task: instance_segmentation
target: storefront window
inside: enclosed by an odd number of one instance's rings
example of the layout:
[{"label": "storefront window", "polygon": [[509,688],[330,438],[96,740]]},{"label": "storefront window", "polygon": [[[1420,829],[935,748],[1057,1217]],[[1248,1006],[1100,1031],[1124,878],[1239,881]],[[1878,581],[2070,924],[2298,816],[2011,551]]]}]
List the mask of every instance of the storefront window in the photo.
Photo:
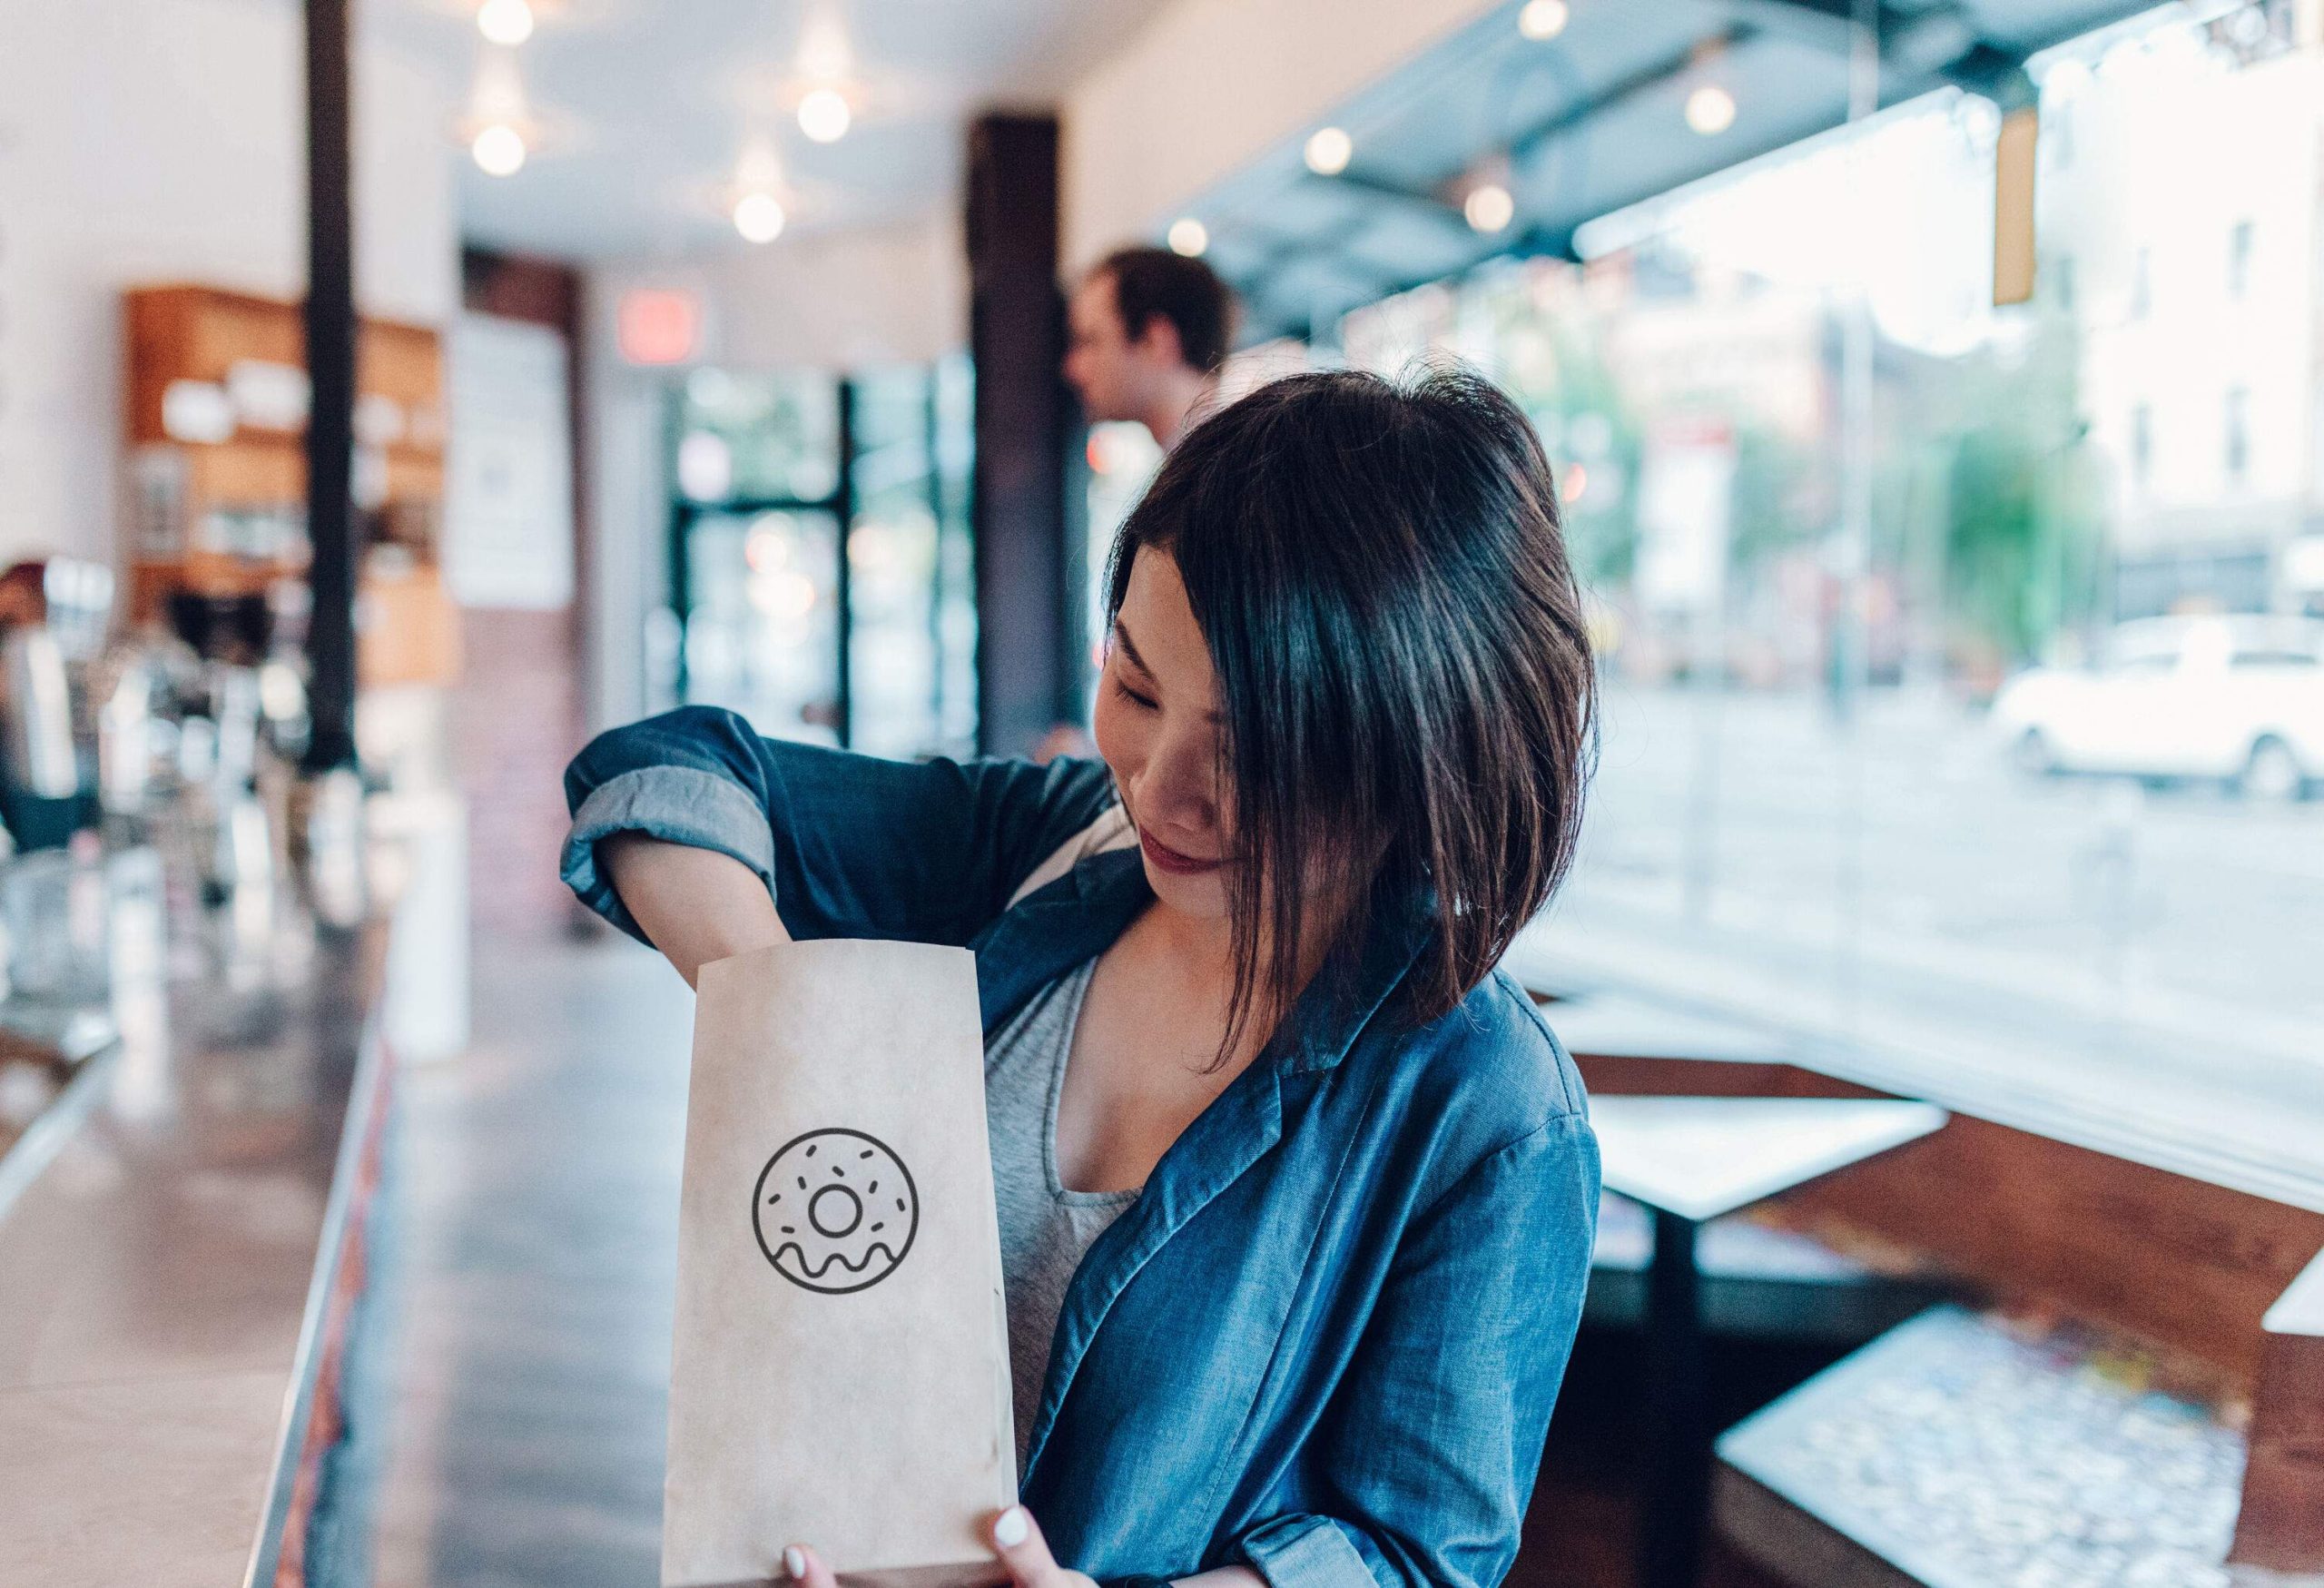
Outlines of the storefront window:
[{"label": "storefront window", "polygon": [[965,508],[966,459],[957,445],[949,459],[942,434],[946,415],[936,373],[916,367],[866,373],[855,381],[854,521],[849,536],[852,614],[852,748],[902,757],[974,738],[974,597]]},{"label": "storefront window", "polygon": [[1791,1029],[1880,1080],[2284,1193],[2324,1195],[2324,58],[2173,20],[2072,45],[2035,63],[2044,131],[2037,217],[2044,279],[2029,306],[1990,305],[1994,113],[1985,101],[1946,93],[1584,229],[1585,265],[1510,261],[1358,311],[1342,328],[1350,361],[1391,370],[1433,346],[1478,360],[1521,398],[1557,461],[1571,542],[1591,596],[1606,682],[1603,749],[1575,884],[1520,952],[1549,979],[1618,981]]}]

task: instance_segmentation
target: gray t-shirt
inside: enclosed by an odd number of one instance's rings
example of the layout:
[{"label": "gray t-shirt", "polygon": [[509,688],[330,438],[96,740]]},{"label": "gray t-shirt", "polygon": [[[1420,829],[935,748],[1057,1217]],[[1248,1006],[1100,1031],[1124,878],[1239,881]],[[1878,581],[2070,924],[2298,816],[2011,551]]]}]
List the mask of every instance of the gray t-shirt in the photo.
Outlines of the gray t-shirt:
[{"label": "gray t-shirt", "polygon": [[1138,1189],[1092,1192],[1066,1189],[1059,1181],[1055,1150],[1057,1108],[1075,1025],[1097,962],[1093,959],[1043,988],[986,1046],[986,1100],[1009,1334],[1017,1454],[1021,1475],[1044,1381],[1056,1323],[1067,1288],[1088,1247],[1138,1194]]}]

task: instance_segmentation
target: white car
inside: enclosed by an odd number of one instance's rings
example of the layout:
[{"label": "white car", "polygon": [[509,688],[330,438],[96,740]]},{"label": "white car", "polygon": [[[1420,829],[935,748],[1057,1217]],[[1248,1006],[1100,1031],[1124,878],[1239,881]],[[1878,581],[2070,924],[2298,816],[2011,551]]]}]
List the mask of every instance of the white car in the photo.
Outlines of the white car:
[{"label": "white car", "polygon": [[2037,667],[2010,679],[1993,702],[1992,722],[2022,766],[2043,773],[2100,773],[2150,778],[2225,779],[2254,797],[2291,800],[2324,777],[2324,622],[2295,618],[2205,616],[2143,619],[2117,626],[2098,666],[2084,668]]}]

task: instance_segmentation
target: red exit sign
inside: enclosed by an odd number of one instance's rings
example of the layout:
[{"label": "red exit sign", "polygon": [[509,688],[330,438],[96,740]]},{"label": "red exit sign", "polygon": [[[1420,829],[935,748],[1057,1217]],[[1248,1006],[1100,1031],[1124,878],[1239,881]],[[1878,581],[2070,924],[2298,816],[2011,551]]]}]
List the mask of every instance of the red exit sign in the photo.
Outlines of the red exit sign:
[{"label": "red exit sign", "polygon": [[617,302],[616,318],[617,346],[625,360],[635,366],[663,366],[684,363],[697,356],[702,334],[702,307],[697,294],[684,289],[640,287],[624,291]]}]

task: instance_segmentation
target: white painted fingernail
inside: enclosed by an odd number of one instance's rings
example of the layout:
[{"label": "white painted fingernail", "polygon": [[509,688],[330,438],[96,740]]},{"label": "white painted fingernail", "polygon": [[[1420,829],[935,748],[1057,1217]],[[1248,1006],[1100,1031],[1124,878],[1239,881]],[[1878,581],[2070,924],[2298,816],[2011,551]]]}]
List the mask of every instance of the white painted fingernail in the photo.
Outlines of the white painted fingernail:
[{"label": "white painted fingernail", "polygon": [[997,1543],[1004,1547],[1012,1547],[1025,1542],[1029,1534],[1029,1518],[1022,1506],[1013,1506],[1000,1514],[993,1525],[993,1535]]},{"label": "white painted fingernail", "polygon": [[793,1580],[803,1579],[806,1570],[806,1563],[803,1552],[795,1546],[790,1546],[783,1549],[783,1559],[787,1574]]}]

